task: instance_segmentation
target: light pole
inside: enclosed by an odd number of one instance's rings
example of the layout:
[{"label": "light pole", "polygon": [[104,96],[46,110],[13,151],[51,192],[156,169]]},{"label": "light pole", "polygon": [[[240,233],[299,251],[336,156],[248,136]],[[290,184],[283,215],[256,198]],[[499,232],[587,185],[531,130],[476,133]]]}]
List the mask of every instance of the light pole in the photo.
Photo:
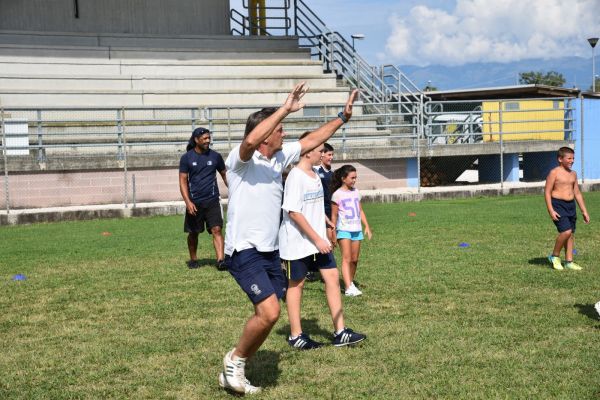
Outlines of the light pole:
[{"label": "light pole", "polygon": [[365,36],[364,34],[356,33],[358,34],[353,34],[351,35],[352,41],[352,49],[355,50],[355,40],[362,40],[366,37]]},{"label": "light pole", "polygon": [[599,39],[598,37],[592,37],[594,38],[589,38],[587,39],[592,48],[592,92],[596,92],[595,83],[595,76],[596,78],[595,69],[595,47]]}]

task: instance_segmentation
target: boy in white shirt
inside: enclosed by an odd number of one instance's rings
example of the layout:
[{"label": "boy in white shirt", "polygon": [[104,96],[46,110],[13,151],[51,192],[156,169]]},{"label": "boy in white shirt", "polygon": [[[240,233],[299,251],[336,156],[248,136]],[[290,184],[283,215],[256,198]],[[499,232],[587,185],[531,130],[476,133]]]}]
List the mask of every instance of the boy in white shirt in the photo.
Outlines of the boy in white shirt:
[{"label": "boy in white shirt", "polygon": [[303,350],[307,350],[320,347],[324,344],[315,341],[302,331],[300,313],[303,288],[307,271],[319,270],[325,284],[326,296],[334,327],[333,346],[342,346],[354,344],[364,340],[366,336],[345,327],[342,307],[338,272],[332,253],[332,244],[328,238],[326,227],[326,219],[323,202],[324,192],[320,177],[313,168],[320,164],[322,145],[302,154],[298,165],[288,174],[284,192],[283,211],[283,220],[279,232],[280,257],[285,261],[287,269],[288,287],[286,297],[286,302],[291,331],[288,340],[290,346]]}]

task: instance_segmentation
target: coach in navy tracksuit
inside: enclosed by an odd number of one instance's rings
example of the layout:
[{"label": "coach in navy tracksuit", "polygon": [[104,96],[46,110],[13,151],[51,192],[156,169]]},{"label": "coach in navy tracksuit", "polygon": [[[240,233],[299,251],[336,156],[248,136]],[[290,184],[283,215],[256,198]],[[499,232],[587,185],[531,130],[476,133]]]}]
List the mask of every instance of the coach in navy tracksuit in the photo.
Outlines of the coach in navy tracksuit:
[{"label": "coach in navy tracksuit", "polygon": [[187,152],[180,158],[179,173],[179,182],[180,190],[186,206],[186,212],[183,230],[189,234],[187,240],[190,259],[187,263],[189,268],[199,268],[197,257],[198,235],[206,229],[208,233],[212,235],[217,261],[217,268],[225,270],[224,255],[224,241],[222,233],[223,220],[218,187],[216,180],[216,171],[220,174],[226,186],[226,170],[223,158],[219,153],[209,148],[211,139],[210,130],[203,128],[197,128],[193,132],[187,147]]}]

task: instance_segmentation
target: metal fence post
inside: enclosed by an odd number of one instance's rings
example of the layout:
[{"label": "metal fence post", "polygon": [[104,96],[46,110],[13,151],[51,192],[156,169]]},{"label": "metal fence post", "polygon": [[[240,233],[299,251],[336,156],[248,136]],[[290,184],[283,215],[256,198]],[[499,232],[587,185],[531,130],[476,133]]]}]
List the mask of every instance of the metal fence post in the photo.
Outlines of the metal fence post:
[{"label": "metal fence post", "polygon": [[132,200],[133,204],[132,208],[136,208],[136,179],[135,174],[132,174]]},{"label": "metal fence post", "polygon": [[584,106],[585,102],[582,94],[580,93],[579,98],[580,96],[580,142],[581,150],[580,154],[581,162],[581,183],[583,184],[585,183],[584,162],[585,147],[584,146],[584,139],[585,135],[584,134]]},{"label": "metal fence post", "polygon": [[196,128],[196,110],[197,109],[193,108],[191,110],[191,125],[192,133]]},{"label": "metal fence post", "polygon": [[122,133],[123,153],[123,157],[124,179],[124,207],[128,209],[128,180],[127,157],[127,148],[126,135],[125,131],[126,131],[125,109],[123,107],[121,111],[122,119]]},{"label": "metal fence post", "polygon": [[297,0],[294,0],[294,36],[298,36],[298,21],[297,8],[298,10]]},{"label": "metal fence post", "polygon": [[8,172],[7,153],[6,136],[5,132],[4,109],[0,107],[0,120],[1,124],[0,125],[2,132],[2,138],[4,163],[5,189],[5,194],[6,210],[7,214],[10,214],[10,204],[9,187]]},{"label": "metal fence post", "polygon": [[504,188],[503,181],[503,103],[501,100],[499,103],[499,133],[500,155],[500,188],[502,189]]},{"label": "metal fence post", "polygon": [[42,110],[38,108],[37,113],[37,128],[38,150],[38,156],[37,156],[39,164],[45,163],[46,161],[45,149],[43,147],[43,140],[42,117]]},{"label": "metal fence post", "polygon": [[421,182],[420,173],[421,175],[420,153],[421,141],[424,135],[424,129],[423,125],[424,119],[424,101],[422,93],[419,97],[419,111],[420,115],[417,122],[418,124],[416,132],[416,146],[417,168],[417,193],[421,194]]},{"label": "metal fence post", "polygon": [[227,107],[227,132],[228,148],[230,152],[232,148],[231,143],[231,108],[229,107]]},{"label": "metal fence post", "polygon": [[123,158],[122,135],[123,137],[123,110],[119,108],[116,112],[117,122],[116,120],[117,126],[117,159],[120,160]]}]

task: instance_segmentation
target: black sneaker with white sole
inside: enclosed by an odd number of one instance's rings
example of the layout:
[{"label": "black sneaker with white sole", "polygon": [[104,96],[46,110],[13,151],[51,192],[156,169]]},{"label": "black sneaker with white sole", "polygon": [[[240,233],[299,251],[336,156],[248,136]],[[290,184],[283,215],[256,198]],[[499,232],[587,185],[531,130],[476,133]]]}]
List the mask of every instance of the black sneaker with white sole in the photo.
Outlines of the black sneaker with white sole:
[{"label": "black sneaker with white sole", "polygon": [[310,338],[307,334],[302,333],[294,339],[288,338],[288,344],[292,347],[302,350],[307,350],[319,348],[323,346],[323,344],[315,341]]},{"label": "black sneaker with white sole", "polygon": [[366,335],[359,333],[355,332],[349,328],[344,328],[343,331],[336,335],[334,333],[333,345],[337,347],[356,344],[366,339]]}]

